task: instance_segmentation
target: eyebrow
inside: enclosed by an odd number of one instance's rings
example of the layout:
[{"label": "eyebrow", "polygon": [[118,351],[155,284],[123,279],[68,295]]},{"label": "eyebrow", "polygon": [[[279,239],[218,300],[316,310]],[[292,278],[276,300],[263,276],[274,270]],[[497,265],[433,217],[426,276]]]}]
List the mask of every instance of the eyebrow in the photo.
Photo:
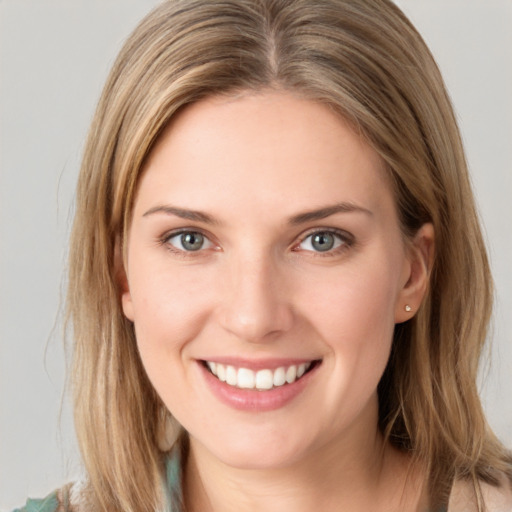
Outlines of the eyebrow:
[{"label": "eyebrow", "polygon": [[[288,219],[288,224],[293,225],[298,225],[327,218],[338,213],[363,213],[373,217],[373,213],[367,209],[349,202],[342,202],[336,204],[308,211],[303,212],[293,216]],[[212,225],[218,225],[219,223],[214,217],[204,212],[177,207],[169,205],[159,205],[150,209],[143,214],[143,217],[158,213],[176,216],[180,218]]]},{"label": "eyebrow", "polygon": [[365,208],[349,202],[343,202],[333,205],[324,207],[317,209],[304,212],[293,216],[289,218],[288,223],[292,225],[297,225],[313,221],[324,219],[338,213],[363,213],[370,216],[373,216],[373,212]]},{"label": "eyebrow", "polygon": [[147,211],[143,214],[143,217],[158,213],[163,213],[169,215],[173,215],[184,219],[213,225],[219,222],[211,216],[203,212],[199,211],[176,207],[168,205],[160,205],[152,208]]}]

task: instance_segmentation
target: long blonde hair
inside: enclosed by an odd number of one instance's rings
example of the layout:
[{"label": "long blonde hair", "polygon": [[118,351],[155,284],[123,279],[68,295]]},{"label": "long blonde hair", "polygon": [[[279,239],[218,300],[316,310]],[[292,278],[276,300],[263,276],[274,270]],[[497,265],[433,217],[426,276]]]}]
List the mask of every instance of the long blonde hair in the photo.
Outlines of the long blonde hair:
[{"label": "long blonde hair", "polygon": [[423,40],[399,9],[389,0],[174,0],[164,2],[143,20],[124,45],[105,86],[89,134],[78,185],[76,213],[71,240],[68,313],[73,332],[73,381],[76,430],[90,484],[90,496],[97,510],[133,512],[155,510],[162,506],[161,475],[164,456],[157,441],[166,410],[147,378],[137,351],[133,327],[121,311],[116,248],[124,246],[140,171],[159,134],[178,110],[209,95],[268,88],[287,90],[329,105],[363,134],[385,162],[392,180],[403,231],[409,238],[427,220],[435,225],[436,249],[429,292],[415,318],[396,327],[390,361],[379,386],[380,427],[389,440],[421,461],[428,471],[432,506],[444,501],[454,478],[469,478],[477,491],[480,479],[497,486],[500,472],[511,474],[511,458],[486,424],[476,387],[477,371],[491,310],[492,284],[456,121],[440,73]]}]

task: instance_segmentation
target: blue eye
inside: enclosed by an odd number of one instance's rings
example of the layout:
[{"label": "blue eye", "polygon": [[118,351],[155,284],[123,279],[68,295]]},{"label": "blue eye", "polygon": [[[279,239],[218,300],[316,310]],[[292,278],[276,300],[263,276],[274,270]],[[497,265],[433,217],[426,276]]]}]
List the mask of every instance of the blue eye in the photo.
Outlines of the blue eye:
[{"label": "blue eye", "polygon": [[341,235],[331,231],[318,231],[309,235],[300,243],[298,247],[303,250],[318,252],[326,252],[334,250],[347,243],[347,241],[343,239]]},{"label": "blue eye", "polygon": [[207,249],[213,247],[213,243],[201,233],[192,231],[183,231],[170,237],[165,241],[177,249],[187,252],[195,252],[203,249]]}]

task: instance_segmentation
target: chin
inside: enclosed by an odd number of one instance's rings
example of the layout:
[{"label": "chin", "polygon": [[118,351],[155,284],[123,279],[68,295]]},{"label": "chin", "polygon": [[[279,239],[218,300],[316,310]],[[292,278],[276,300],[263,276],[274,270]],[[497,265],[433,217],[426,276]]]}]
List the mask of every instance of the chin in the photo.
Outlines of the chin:
[{"label": "chin", "polygon": [[[206,450],[216,459],[230,467],[247,470],[261,470],[278,469],[288,467],[306,457],[308,452],[313,449],[310,435],[303,438],[291,437],[286,429],[279,429],[279,432],[247,432],[243,435],[231,435],[212,443],[210,437],[205,445],[199,441],[200,449]],[[192,445],[197,443],[191,438]]]}]

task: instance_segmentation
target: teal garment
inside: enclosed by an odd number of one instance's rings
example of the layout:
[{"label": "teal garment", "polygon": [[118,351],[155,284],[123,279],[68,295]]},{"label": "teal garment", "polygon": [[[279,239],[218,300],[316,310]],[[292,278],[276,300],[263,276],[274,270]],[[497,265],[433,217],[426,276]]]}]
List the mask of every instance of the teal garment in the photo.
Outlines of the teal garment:
[{"label": "teal garment", "polygon": [[166,512],[182,512],[183,508],[182,478],[182,460],[184,449],[183,443],[177,442],[166,462],[165,487],[167,502]]},{"label": "teal garment", "polygon": [[26,505],[20,509],[16,509],[12,512],[56,512],[59,506],[60,502],[57,496],[57,490],[44,499],[28,499]]},{"label": "teal garment", "polygon": [[[180,448],[175,448],[166,461],[164,482],[167,501],[165,512],[181,512],[182,508],[182,482],[181,459]],[[75,506],[71,511],[69,500],[69,491],[72,486],[69,485],[52,493],[44,499],[28,499],[25,506],[20,509],[16,509],[12,512],[90,512],[80,507],[77,511]]]}]

